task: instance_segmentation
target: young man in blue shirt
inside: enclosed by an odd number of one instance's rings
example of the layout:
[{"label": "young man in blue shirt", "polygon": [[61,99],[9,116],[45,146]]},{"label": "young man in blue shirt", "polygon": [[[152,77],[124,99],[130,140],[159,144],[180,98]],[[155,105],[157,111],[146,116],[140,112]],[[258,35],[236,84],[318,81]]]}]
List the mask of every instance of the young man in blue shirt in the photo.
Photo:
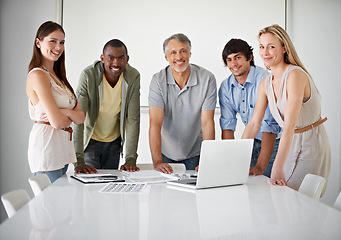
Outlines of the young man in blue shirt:
[{"label": "young man in blue shirt", "polygon": [[[248,43],[240,39],[231,39],[225,46],[222,55],[224,63],[228,67],[232,74],[226,79],[222,83],[219,90],[219,100],[221,111],[220,124],[222,131],[222,139],[234,139],[234,132],[236,128],[237,121],[236,114],[240,114],[242,121],[245,126],[250,121],[256,104],[257,98],[258,87],[262,79],[266,77],[268,73],[265,69],[254,65],[253,48],[248,45]],[[255,139],[254,143],[250,170],[250,174],[257,175],[264,175],[270,177],[272,167],[277,151],[279,142],[280,128],[272,116],[268,108],[263,119],[261,128]]]}]

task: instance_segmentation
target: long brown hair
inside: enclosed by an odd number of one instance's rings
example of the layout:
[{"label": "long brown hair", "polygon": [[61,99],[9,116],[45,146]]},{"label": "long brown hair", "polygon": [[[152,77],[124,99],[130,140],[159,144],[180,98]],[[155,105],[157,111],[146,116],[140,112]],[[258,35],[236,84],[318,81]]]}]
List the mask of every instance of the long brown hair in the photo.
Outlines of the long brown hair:
[{"label": "long brown hair", "polygon": [[[65,33],[62,27],[62,26],[57,23],[50,21],[46,21],[48,22],[45,22],[38,28],[34,42],[32,59],[31,60],[29,65],[28,72],[32,70],[33,68],[40,67],[42,64],[42,59],[43,57],[40,50],[37,46],[36,43],[36,39],[42,40],[51,33],[57,30],[60,30],[65,36]],[[72,93],[74,95],[75,99],[77,99],[73,89],[69,83],[66,77],[65,60],[65,49],[62,54],[56,62],[54,62],[54,66],[53,69],[56,75],[65,85]]]}]

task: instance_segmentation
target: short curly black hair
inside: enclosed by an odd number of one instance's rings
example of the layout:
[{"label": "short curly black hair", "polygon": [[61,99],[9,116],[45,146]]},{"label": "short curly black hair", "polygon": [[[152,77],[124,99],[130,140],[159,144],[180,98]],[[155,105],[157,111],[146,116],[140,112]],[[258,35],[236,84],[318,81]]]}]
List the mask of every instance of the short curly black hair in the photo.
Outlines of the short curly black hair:
[{"label": "short curly black hair", "polygon": [[126,45],[121,41],[117,39],[113,39],[109,41],[104,45],[103,50],[103,55],[105,50],[108,46],[116,48],[116,47],[120,48],[118,47],[124,47],[126,51],[126,55],[128,55],[128,51]]}]

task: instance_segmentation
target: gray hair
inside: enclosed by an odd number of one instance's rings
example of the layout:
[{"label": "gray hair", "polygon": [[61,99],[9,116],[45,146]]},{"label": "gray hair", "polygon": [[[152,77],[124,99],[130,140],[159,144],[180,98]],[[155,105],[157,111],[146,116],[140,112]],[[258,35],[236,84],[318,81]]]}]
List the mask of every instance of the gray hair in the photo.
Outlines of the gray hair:
[{"label": "gray hair", "polygon": [[174,34],[165,40],[163,44],[163,50],[166,55],[167,48],[169,41],[174,39],[179,41],[183,43],[186,43],[188,45],[190,52],[191,50],[191,42],[187,36],[181,33],[176,33],[178,34]]}]

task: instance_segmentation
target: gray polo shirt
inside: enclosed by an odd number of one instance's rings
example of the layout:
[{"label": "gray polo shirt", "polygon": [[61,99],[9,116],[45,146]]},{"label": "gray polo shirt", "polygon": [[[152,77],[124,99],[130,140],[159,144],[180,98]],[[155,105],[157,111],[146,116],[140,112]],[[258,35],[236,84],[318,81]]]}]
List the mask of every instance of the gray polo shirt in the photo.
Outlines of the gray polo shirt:
[{"label": "gray polo shirt", "polygon": [[167,67],[154,75],[151,82],[149,92],[149,106],[159,107],[164,109],[164,118],[161,133],[161,150],[164,155],[173,160],[179,161],[199,155],[202,140],[201,123],[201,110],[214,110],[216,106],[217,93],[216,80],[213,74],[201,67],[190,63],[190,76],[185,87],[180,90],[173,77],[170,66]]}]

